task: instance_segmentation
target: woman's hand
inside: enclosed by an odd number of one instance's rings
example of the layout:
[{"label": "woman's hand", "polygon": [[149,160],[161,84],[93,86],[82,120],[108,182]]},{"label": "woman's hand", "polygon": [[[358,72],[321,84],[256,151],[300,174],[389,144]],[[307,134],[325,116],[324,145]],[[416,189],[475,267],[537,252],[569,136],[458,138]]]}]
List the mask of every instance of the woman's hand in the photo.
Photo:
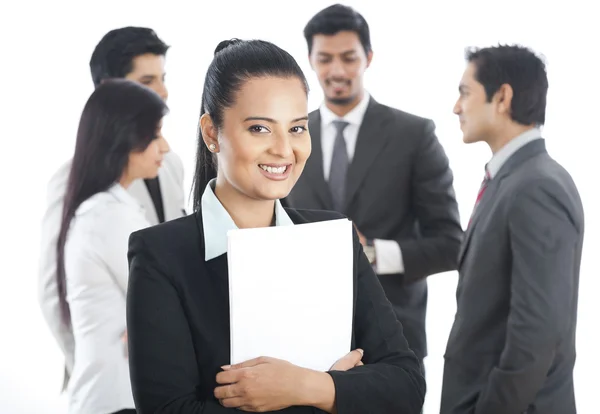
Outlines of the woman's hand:
[{"label": "woman's hand", "polygon": [[301,393],[305,378],[309,375],[311,371],[297,366],[285,361],[268,357],[260,357],[235,365],[221,367],[225,370],[217,374],[216,381],[222,385],[215,389],[214,395],[224,407],[237,408],[246,411],[254,412],[273,411],[296,405],[303,405]]},{"label": "woman's hand", "polygon": [[356,349],[347,354],[343,357],[338,360],[330,369],[332,371],[346,371],[357,366],[365,365],[362,363],[362,359],[364,352],[362,349]]},{"label": "woman's hand", "polygon": [[[328,374],[299,367],[286,361],[268,357],[260,357],[235,365],[221,367],[225,370],[217,375],[216,380],[219,385],[214,391],[214,395],[224,407],[240,409],[244,411],[253,412],[275,411],[297,405],[307,405],[316,407],[327,412],[334,412],[335,398],[335,390],[333,381]],[[361,360],[363,356],[363,349],[357,349],[340,358],[330,370],[345,371],[363,364]]]}]

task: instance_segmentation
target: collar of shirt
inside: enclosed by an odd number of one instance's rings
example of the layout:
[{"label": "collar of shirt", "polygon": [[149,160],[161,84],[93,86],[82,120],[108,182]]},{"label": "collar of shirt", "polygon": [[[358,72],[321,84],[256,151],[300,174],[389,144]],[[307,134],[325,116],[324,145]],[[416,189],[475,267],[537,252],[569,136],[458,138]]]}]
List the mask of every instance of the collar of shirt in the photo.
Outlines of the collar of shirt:
[{"label": "collar of shirt", "polygon": [[96,194],[84,201],[78,209],[77,211],[77,215],[83,214],[100,204],[112,201],[116,201],[132,207],[142,212],[144,211],[143,206],[123,187],[119,183],[114,183],[108,190]]},{"label": "collar of shirt", "polygon": [[366,90],[362,99],[356,107],[351,110],[348,114],[341,118],[335,114],[323,104],[320,106],[321,122],[320,130],[321,134],[320,143],[321,147],[324,179],[327,181],[329,177],[335,141],[337,134],[337,129],[333,123],[336,120],[343,120],[350,124],[343,130],[343,135],[346,145],[347,154],[349,163],[353,161],[359,131],[369,104],[370,96]]},{"label": "collar of shirt", "polygon": [[538,128],[533,128],[521,134],[510,141],[508,143],[492,156],[491,160],[486,164],[486,169],[492,180],[495,177],[507,160],[516,152],[524,146],[537,139],[541,139],[541,130]]},{"label": "collar of shirt", "polygon": [[[212,179],[206,187],[201,200],[202,221],[204,234],[205,256],[205,262],[227,253],[228,241],[227,234],[229,230],[234,230],[238,228],[229,214],[220,202],[216,196],[213,189],[216,179]],[[278,199],[275,203],[275,221],[276,226],[294,225]]]},{"label": "collar of shirt", "polygon": [[347,122],[351,125],[359,127],[362,122],[370,100],[370,95],[365,89],[363,97],[359,104],[343,117],[340,117],[334,113],[323,103],[321,105],[319,109],[321,117],[321,123],[323,127],[331,125],[334,120],[342,120]]}]

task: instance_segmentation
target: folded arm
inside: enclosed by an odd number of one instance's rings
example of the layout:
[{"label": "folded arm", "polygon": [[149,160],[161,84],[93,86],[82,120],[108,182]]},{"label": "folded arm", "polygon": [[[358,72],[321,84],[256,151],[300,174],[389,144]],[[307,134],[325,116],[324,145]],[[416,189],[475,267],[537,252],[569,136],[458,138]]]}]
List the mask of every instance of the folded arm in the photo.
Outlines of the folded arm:
[{"label": "folded arm", "polygon": [[[176,286],[165,272],[163,272],[154,255],[147,249],[140,233],[135,233],[131,236],[129,254],[130,270],[127,303],[127,317],[131,384],[137,412],[141,414],[151,413],[156,414],[220,414],[240,412],[239,410],[222,406],[215,398],[200,398],[197,392],[200,380],[194,346],[186,315],[181,303]],[[288,414],[314,414],[323,412],[311,407],[291,407],[282,411]]]},{"label": "folded arm", "polygon": [[232,412],[214,401],[200,401],[196,394],[196,386],[200,383],[191,335],[184,312],[176,289],[169,278],[158,269],[155,259],[147,250],[141,237],[135,232],[130,239],[129,255],[130,269],[127,302],[127,315],[129,358],[132,390],[137,411],[141,414],[194,413],[215,414]]},{"label": "folded arm", "polygon": [[333,379],[336,393],[336,410],[338,414],[381,413],[401,413],[405,414],[420,413],[424,402],[426,385],[421,373],[418,359],[409,348],[403,333],[401,324],[397,321],[394,311],[365,255],[355,233],[355,244],[357,248],[356,262],[358,267],[357,298],[354,327],[357,347],[364,350],[363,365],[344,371],[329,371]]}]

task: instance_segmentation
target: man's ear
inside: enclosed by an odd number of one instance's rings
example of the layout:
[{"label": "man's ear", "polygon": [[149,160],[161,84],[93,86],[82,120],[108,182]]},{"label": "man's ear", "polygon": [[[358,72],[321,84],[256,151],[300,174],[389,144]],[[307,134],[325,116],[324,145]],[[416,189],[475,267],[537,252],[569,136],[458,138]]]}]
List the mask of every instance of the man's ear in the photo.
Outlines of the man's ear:
[{"label": "man's ear", "polygon": [[512,87],[508,84],[502,84],[494,96],[499,112],[503,114],[508,114],[511,112],[513,93]]},{"label": "man's ear", "polygon": [[316,69],[314,67],[312,57],[310,52],[308,55],[308,58],[309,64],[312,70]]},{"label": "man's ear", "polygon": [[366,67],[367,69],[370,65],[373,57],[373,52],[374,51],[370,50],[367,55],[367,62]]}]

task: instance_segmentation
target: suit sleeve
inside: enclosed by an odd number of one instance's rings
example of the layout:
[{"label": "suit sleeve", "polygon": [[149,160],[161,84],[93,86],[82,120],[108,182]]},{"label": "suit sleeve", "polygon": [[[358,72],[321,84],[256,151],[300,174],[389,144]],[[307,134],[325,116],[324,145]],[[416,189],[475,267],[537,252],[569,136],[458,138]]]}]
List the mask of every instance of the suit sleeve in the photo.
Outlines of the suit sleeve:
[{"label": "suit sleeve", "polygon": [[432,121],[428,120],[425,125],[413,165],[413,173],[411,183],[411,200],[412,208],[417,219],[419,237],[415,238],[398,240],[402,254],[404,269],[404,282],[409,283],[424,278],[430,275],[446,271],[456,270],[458,263],[458,255],[463,236],[453,184],[453,175],[449,166],[449,162],[444,150],[435,134],[435,125]]},{"label": "suit sleeve", "polygon": [[512,256],[512,265],[510,307],[507,325],[506,341],[498,366],[492,370],[476,404],[475,414],[498,414],[524,412],[533,401],[545,380],[554,358],[555,350],[571,322],[577,286],[575,271],[577,267],[577,246],[582,229],[578,229],[567,209],[560,201],[565,199],[566,194],[559,194],[556,184],[539,182],[534,186],[525,189],[517,195],[509,215],[509,227]]},{"label": "suit sleeve", "polygon": [[[134,233],[130,238],[128,255],[130,266],[129,284],[127,299],[127,315],[129,358],[131,385],[136,408],[139,414],[231,414],[241,412],[236,409],[223,407],[214,399],[200,400],[197,391],[200,381],[194,346],[186,314],[182,306],[177,288],[170,277],[160,269],[155,256],[147,247],[140,233]],[[291,407],[280,412],[288,414],[315,414],[323,412],[309,407]]]},{"label": "suit sleeve", "polygon": [[335,386],[337,414],[390,413],[417,414],[421,412],[424,400],[426,388],[425,381],[420,372],[419,360],[409,348],[403,333],[402,325],[397,319],[390,303],[387,299],[379,282],[362,249],[355,231],[354,233],[358,279],[354,329],[357,347],[364,350],[363,365],[347,371],[330,371]]}]

